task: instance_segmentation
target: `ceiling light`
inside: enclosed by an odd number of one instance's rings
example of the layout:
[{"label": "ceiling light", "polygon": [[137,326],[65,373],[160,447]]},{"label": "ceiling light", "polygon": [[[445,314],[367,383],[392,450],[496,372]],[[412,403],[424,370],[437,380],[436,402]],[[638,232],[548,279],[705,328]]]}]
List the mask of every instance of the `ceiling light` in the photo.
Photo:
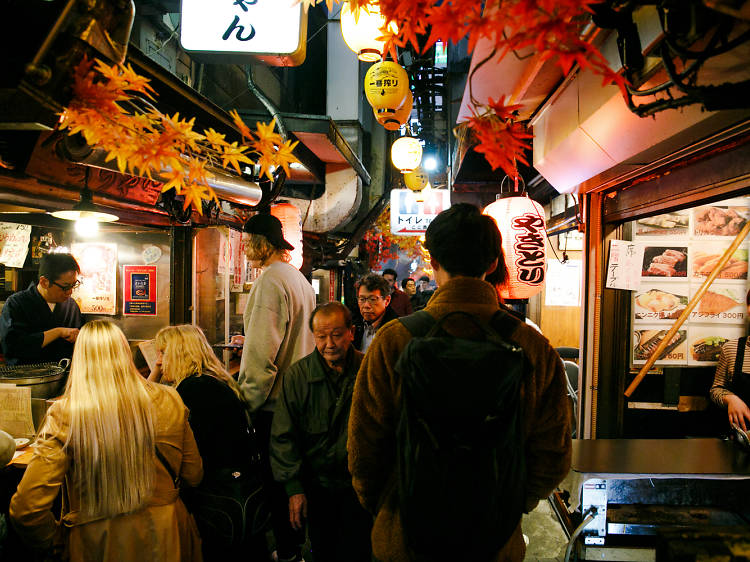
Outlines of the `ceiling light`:
[{"label": "ceiling light", "polygon": [[92,202],[92,192],[85,186],[81,191],[81,200],[69,210],[55,211],[49,214],[57,218],[73,221],[77,221],[82,219],[97,222],[111,222],[119,220],[118,216],[101,210]]},{"label": "ceiling light", "polygon": [[428,171],[434,171],[438,168],[438,163],[436,158],[432,156],[428,156],[423,160],[422,165],[423,168]]}]

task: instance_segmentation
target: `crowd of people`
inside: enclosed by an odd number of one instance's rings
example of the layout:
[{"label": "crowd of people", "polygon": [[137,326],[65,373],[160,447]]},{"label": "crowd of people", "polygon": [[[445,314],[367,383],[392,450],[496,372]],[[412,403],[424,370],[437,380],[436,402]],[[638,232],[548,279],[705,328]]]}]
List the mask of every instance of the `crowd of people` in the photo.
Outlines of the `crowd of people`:
[{"label": "crowd of people", "polygon": [[[247,221],[247,258],[263,271],[251,289],[244,315],[243,351],[237,381],[227,373],[199,328],[189,325],[165,327],[155,336],[159,359],[147,379],[136,369],[126,337],[113,323],[96,320],[83,325],[69,301],[79,266],[63,257],[43,260],[39,284],[17,299],[32,299],[37,312],[17,320],[3,310],[4,347],[15,338],[52,356],[72,346],[72,363],[65,394],[51,406],[37,437],[34,454],[11,501],[9,516],[18,534],[34,550],[73,560],[256,560],[301,561],[307,532],[315,562],[456,560],[456,549],[464,548],[467,560],[523,560],[525,550],[520,517],[549,495],[569,471],[571,457],[570,415],[563,364],[545,337],[505,310],[487,276],[502,284],[506,273],[497,224],[472,205],[458,204],[441,213],[429,226],[425,239],[438,289],[429,289],[429,278],[403,279],[399,290],[395,270],[364,275],[356,285],[357,307],[353,311],[337,301],[318,305],[310,283],[289,261],[290,244],[284,239],[280,221],[262,213]],[[234,482],[258,482],[270,523],[231,539],[217,532],[219,523],[201,503],[216,487]],[[459,491],[467,505],[460,513],[438,486],[422,504],[412,501],[435,475],[422,472],[425,434],[434,442],[453,442],[448,458],[430,457],[443,471],[443,483]],[[440,524],[460,519],[472,525],[471,541]],[[62,314],[70,325],[56,332],[55,319]],[[502,490],[502,495],[486,503],[488,490]],[[486,461],[496,469],[483,472]]]}]

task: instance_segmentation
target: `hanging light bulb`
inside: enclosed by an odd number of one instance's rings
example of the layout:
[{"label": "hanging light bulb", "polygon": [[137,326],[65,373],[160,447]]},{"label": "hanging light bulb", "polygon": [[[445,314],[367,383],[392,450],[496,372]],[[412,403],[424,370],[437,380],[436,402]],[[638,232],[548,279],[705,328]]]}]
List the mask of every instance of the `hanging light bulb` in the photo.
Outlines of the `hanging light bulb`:
[{"label": "hanging light bulb", "polygon": [[[93,196],[88,187],[89,168],[86,167],[84,179],[84,185],[80,193],[80,201],[73,206],[71,210],[62,210],[49,213],[54,217],[66,220],[75,221],[112,222],[119,220],[119,216],[103,211],[93,203]],[[84,231],[91,230],[91,226],[80,226]]]},{"label": "hanging light bulb", "polygon": [[[385,18],[380,12],[379,6],[375,4],[352,11],[349,2],[345,2],[341,10],[340,18],[342,34],[345,42],[350,49],[358,55],[359,60],[366,62],[376,62],[381,60],[385,41],[377,39],[383,36],[382,28],[386,25]],[[388,30],[396,35],[398,34],[398,26],[393,22],[388,26]]]},{"label": "hanging light bulb", "polygon": [[405,174],[414,170],[419,166],[422,156],[422,146],[417,138],[405,136],[396,140],[393,144],[391,150],[391,157],[393,165]]},{"label": "hanging light bulb", "polygon": [[428,185],[429,179],[428,174],[420,167],[411,172],[404,174],[403,178],[406,186],[409,189],[416,192],[423,190]]},{"label": "hanging light bulb", "polygon": [[79,219],[75,221],[74,228],[77,234],[83,237],[92,237],[96,235],[99,231],[99,222],[92,218],[85,217]]}]

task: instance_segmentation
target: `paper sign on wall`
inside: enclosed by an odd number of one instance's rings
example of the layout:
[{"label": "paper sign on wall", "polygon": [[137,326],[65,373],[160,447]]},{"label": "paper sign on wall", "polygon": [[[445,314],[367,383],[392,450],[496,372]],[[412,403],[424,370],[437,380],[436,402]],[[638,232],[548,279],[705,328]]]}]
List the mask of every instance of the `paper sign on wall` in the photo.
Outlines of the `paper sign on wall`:
[{"label": "paper sign on wall", "polygon": [[31,226],[28,225],[0,222],[0,262],[9,267],[19,268],[23,267],[28,251],[31,232]]},{"label": "paper sign on wall", "polygon": [[116,315],[117,253],[117,245],[106,243],[77,243],[71,245],[71,252],[77,261],[81,269],[79,277],[83,284],[74,291],[73,296],[83,314],[97,314]]},{"label": "paper sign on wall", "polygon": [[605,287],[610,288],[630,290],[636,290],[640,288],[641,276],[644,248],[642,246],[630,241],[618,240],[611,240]]}]

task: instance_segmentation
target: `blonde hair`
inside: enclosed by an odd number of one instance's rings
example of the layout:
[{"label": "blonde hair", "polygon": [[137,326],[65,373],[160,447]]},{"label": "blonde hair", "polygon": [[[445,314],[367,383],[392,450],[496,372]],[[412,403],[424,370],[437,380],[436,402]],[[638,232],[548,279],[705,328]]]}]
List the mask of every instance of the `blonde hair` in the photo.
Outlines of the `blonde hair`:
[{"label": "blonde hair", "polygon": [[158,349],[162,351],[162,377],[167,382],[172,382],[176,386],[186,378],[192,376],[209,375],[227,384],[239,399],[244,401],[240,388],[236,381],[230,376],[216,356],[201,329],[193,325],[178,325],[162,328],[157,334],[155,340]]},{"label": "blonde hair", "polygon": [[250,233],[247,243],[255,260],[259,261],[261,266],[265,266],[271,258],[278,253],[282,261],[289,263],[291,260],[291,255],[288,250],[274,246],[263,234]]},{"label": "blonde hair", "polygon": [[70,421],[70,431],[64,447],[72,451],[73,460],[72,469],[74,482],[80,494],[80,509],[84,516],[109,517],[134,511],[144,506],[152,493],[155,468],[152,460],[155,448],[155,434],[152,405],[144,380],[135,367],[126,338],[118,327],[107,321],[97,320],[85,324],[79,333],[74,350],[68,382],[63,398]]}]

